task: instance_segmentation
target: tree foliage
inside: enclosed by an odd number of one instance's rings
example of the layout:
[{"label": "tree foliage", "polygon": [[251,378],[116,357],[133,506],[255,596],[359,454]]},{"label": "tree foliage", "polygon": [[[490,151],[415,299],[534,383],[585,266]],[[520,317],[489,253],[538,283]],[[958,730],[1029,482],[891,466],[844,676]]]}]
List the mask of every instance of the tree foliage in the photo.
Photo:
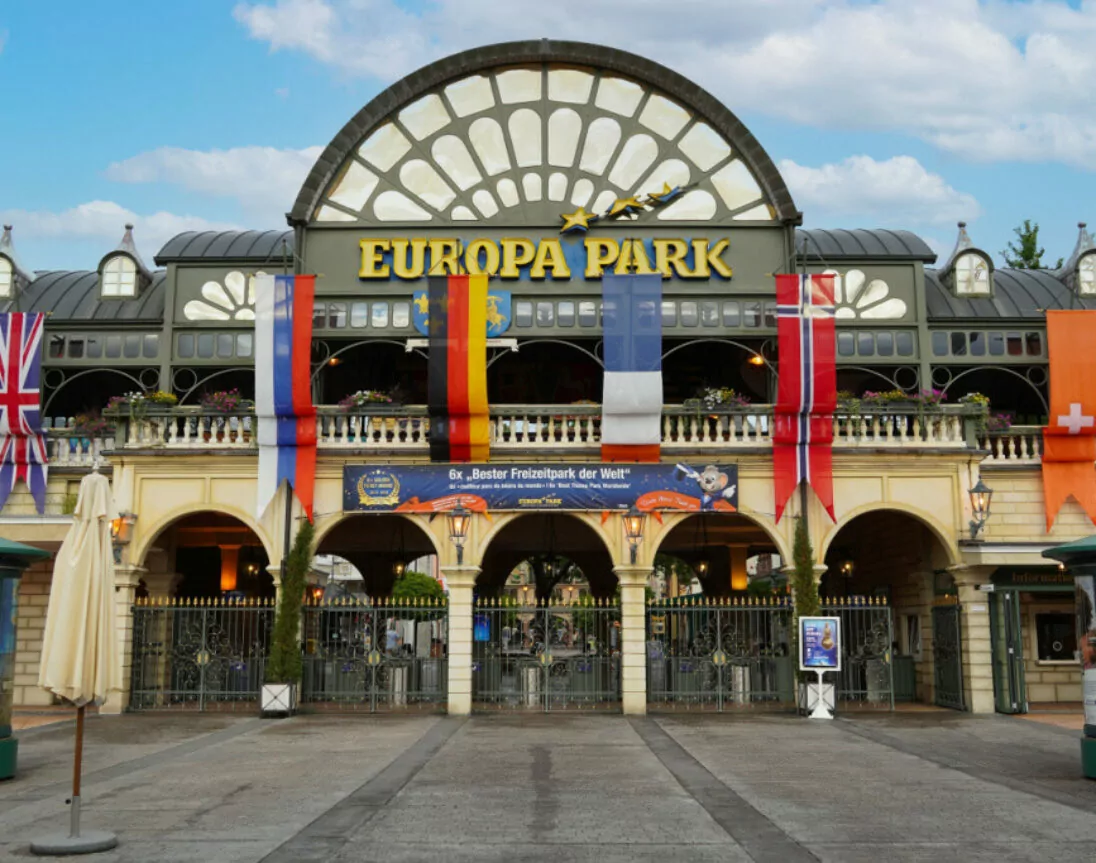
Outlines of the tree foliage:
[{"label": "tree foliage", "polygon": [[270,655],[266,665],[266,680],[270,683],[299,683],[302,675],[302,661],[299,631],[303,597],[313,558],[314,528],[311,522],[306,520],[301,523],[288,558],[283,562],[281,586],[273,633]]},{"label": "tree foliage", "polygon": [[405,571],[395,582],[392,589],[392,598],[397,599],[413,599],[422,598],[439,600],[444,598],[445,594],[441,586],[435,579],[428,575],[417,571]]},{"label": "tree foliage", "polygon": [[814,577],[813,551],[810,542],[805,518],[798,517],[794,537],[792,587],[794,592],[796,616],[818,615],[820,608],[820,601],[817,584]]},{"label": "tree foliage", "polygon": [[[1039,223],[1034,223],[1029,219],[1025,219],[1022,225],[1014,229],[1017,240],[1009,243],[1007,248],[1001,252],[1007,266],[1020,269],[1045,269],[1042,258],[1045,253],[1045,249],[1039,246],[1038,236],[1039,230]],[[1059,258],[1055,267],[1062,267],[1063,259]]]}]

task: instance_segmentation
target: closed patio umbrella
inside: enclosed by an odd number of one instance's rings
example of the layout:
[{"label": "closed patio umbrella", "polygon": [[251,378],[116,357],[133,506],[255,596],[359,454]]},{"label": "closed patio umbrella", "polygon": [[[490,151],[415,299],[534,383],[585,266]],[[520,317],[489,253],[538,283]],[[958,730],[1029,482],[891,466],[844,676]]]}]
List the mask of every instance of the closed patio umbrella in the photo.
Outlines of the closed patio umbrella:
[{"label": "closed patio umbrella", "polygon": [[121,674],[114,605],[114,565],[110,526],[115,515],[109,480],[95,470],[82,479],[73,523],[56,557],[43,641],[39,685],[77,706],[75,756],[69,833],[52,835],[33,842],[31,848],[36,854],[76,854],[107,850],[118,844],[115,835],[104,831],[80,831],[80,781],[85,711],[88,704],[100,704],[110,692],[121,690]]}]

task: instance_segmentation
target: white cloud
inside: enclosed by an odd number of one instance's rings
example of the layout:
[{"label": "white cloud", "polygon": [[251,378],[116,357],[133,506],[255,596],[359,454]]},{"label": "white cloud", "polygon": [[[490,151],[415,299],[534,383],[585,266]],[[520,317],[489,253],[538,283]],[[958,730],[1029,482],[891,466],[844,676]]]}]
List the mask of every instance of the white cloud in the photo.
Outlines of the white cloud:
[{"label": "white cloud", "polygon": [[153,266],[152,257],[168,239],[184,231],[226,230],[238,227],[231,224],[215,222],[197,216],[179,215],[162,211],[146,215],[140,215],[114,202],[96,200],[60,212],[17,210],[1,210],[0,217],[3,223],[14,225],[19,239],[59,241],[57,245],[80,240],[91,240],[102,244],[104,253],[117,245],[123,236],[125,223],[134,224],[134,236],[142,256],[148,265]]},{"label": "white cloud", "polygon": [[322,151],[319,146],[299,150],[254,146],[222,150],[202,151],[165,147],[142,153],[109,166],[106,172],[107,179],[128,183],[167,183],[207,196],[236,199],[254,227],[284,227],[284,214],[291,206],[305,177]]},{"label": "white cloud", "polygon": [[875,219],[877,224],[918,225],[941,224],[973,219],[981,213],[981,208],[974,197],[953,188],[939,175],[930,172],[912,156],[897,156],[880,162],[863,154],[850,157],[841,162],[812,167],[802,166],[791,160],[782,160],[778,167],[799,208],[809,213],[813,221],[818,216],[856,216]]},{"label": "white cloud", "polygon": [[752,111],[821,127],[891,130],[916,135],[943,149],[977,160],[1055,161],[1096,170],[1096,90],[1089,85],[1096,75],[1096,53],[1090,49],[1096,30],[1096,0],[1083,0],[1076,9],[1061,0],[1015,3],[1004,0],[760,0],[677,0],[670,9],[662,0],[556,0],[507,0],[504,15],[497,0],[437,0],[415,15],[393,0],[263,0],[237,3],[233,14],[253,38],[269,43],[272,50],[299,50],[344,73],[391,80],[452,51],[502,40],[549,37],[599,42],[623,48],[671,66],[712,91],[734,110]]}]

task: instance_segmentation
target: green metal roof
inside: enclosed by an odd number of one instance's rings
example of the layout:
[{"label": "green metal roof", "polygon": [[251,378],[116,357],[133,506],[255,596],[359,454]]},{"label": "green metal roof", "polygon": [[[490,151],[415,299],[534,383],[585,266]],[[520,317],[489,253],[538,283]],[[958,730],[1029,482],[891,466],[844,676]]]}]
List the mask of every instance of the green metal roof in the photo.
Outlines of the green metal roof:
[{"label": "green metal roof", "polygon": [[1062,562],[1068,567],[1086,564],[1096,564],[1096,535],[1061,545],[1044,551],[1041,556]]},{"label": "green metal roof", "polygon": [[0,565],[13,566],[24,568],[34,561],[48,558],[52,556],[51,552],[10,540],[0,538]]},{"label": "green metal roof", "polygon": [[164,317],[166,275],[164,271],[153,272],[151,283],[141,291],[138,297],[129,300],[100,298],[100,275],[93,271],[41,271],[35,273],[33,281],[17,295],[16,299],[5,303],[0,310],[50,313],[53,323],[64,321],[142,322],[161,323]]}]

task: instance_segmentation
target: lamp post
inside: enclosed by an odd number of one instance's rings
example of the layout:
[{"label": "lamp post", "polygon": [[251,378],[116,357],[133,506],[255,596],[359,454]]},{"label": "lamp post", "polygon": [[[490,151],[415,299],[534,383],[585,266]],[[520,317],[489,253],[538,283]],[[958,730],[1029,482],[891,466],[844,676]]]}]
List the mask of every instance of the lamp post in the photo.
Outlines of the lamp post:
[{"label": "lamp post", "polygon": [[970,497],[973,518],[969,524],[971,540],[975,540],[982,530],[991,513],[990,508],[993,492],[980,477],[977,484],[967,491]]},{"label": "lamp post", "polygon": [[463,565],[463,552],[472,514],[463,505],[459,505],[450,511],[447,516],[449,528],[449,538],[456,548],[458,565]]},{"label": "lamp post", "polygon": [[622,518],[623,525],[625,534],[630,547],[630,559],[633,566],[637,561],[638,546],[642,542],[646,515],[632,505]]}]

